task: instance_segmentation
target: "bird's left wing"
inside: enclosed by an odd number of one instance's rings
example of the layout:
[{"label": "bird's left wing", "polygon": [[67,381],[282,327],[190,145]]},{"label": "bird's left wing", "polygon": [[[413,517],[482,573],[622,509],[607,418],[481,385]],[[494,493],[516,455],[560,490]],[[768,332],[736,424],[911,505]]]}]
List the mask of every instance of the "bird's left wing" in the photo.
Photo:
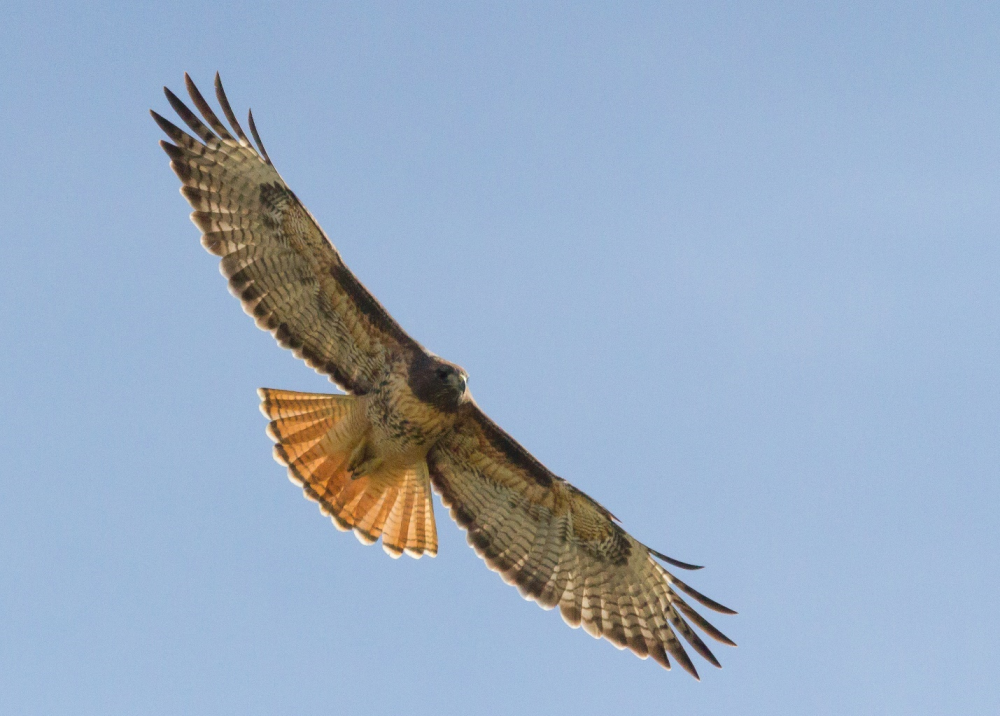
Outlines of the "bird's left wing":
[{"label": "bird's left wing", "polygon": [[558,606],[565,621],[574,628],[582,625],[593,637],[605,637],[621,649],[627,647],[642,658],[649,656],[670,669],[669,654],[698,679],[697,671],[675,634],[679,633],[696,651],[716,667],[721,665],[684,617],[715,639],[728,645],[736,645],[689,606],[674,589],[679,589],[710,609],[727,614],[736,613],[685,585],[655,560],[654,556],[683,568],[695,568],[652,551],[623,530],[609,512],[585,494],[552,473],[492,421],[473,403],[464,405],[457,427],[430,450],[427,457],[431,478],[456,522],[468,532],[468,541],[489,566],[507,582],[517,586],[523,596],[548,609]]},{"label": "bird's left wing", "polygon": [[167,88],[163,88],[172,107],[195,135],[191,136],[155,112],[150,114],[174,143],[160,142],[183,185],[181,192],[195,210],[191,218],[203,233],[202,242],[206,249],[222,258],[220,267],[232,291],[260,327],[271,332],[277,341],[349,392],[361,395],[370,391],[392,357],[407,356],[422,350],[400,327],[351,272],[316,221],[281,178],[266,154],[250,114],[248,123],[259,148],[253,146],[238,123],[216,74],[216,95],[231,128],[221,122],[188,76],[184,75],[189,93],[204,122]]}]

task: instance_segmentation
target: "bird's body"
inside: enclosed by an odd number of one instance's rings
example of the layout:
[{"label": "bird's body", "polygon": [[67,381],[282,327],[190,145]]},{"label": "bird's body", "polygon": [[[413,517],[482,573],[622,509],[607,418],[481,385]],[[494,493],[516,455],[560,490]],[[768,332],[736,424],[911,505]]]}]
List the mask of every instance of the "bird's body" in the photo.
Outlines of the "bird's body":
[{"label": "bird's body", "polygon": [[[439,360],[422,361],[418,365],[402,360],[394,360],[390,368],[375,384],[372,391],[360,398],[369,428],[368,451],[373,469],[376,464],[396,466],[411,466],[424,459],[428,451],[455,423],[459,406],[470,399],[465,383],[463,370]],[[462,376],[460,386],[445,385],[438,393],[424,388],[440,380],[437,370],[455,371],[454,375]],[[354,469],[354,474],[363,474],[365,470]]]},{"label": "bird's body", "polygon": [[347,396],[260,389],[276,459],[288,467],[289,475],[340,529],[351,530],[366,544],[380,540],[390,556],[437,554],[437,537],[430,486],[434,486],[479,555],[507,581],[545,608],[558,607],[566,622],[669,667],[668,653],[696,677],[697,673],[676,634],[715,666],[718,662],[684,617],[718,641],[734,644],[683,601],[675,587],[716,612],[734,613],[682,583],[655,559],[683,568],[696,568],[649,549],[623,530],[608,510],[551,472],[484,414],[468,392],[466,371],[429,352],[407,334],[347,268],[331,241],[274,169],[249,117],[256,150],[237,122],[217,76],[216,94],[231,128],[221,122],[188,77],[190,97],[207,125],[167,89],[169,102],[197,137],[192,137],[154,112],[153,117],[174,143],[161,142],[193,208],[192,220],[203,231],[202,245],[221,258],[220,268],[245,310],[282,345],[343,388]]}]

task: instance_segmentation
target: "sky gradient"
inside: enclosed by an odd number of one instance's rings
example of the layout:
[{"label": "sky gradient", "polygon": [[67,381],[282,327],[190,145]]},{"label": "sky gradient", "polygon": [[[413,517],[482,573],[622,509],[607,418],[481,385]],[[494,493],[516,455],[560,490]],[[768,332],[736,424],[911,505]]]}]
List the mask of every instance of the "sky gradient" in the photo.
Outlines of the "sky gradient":
[{"label": "sky gradient", "polygon": [[[671,3],[257,3],[29,4],[14,0],[0,25],[0,246],[0,404],[5,406],[0,483],[0,712],[12,714],[537,713],[998,714],[996,594],[1000,594],[1000,241],[1000,7],[995,3]],[[594,640],[525,600],[481,563],[435,497],[441,551],[437,559],[393,559],[335,529],[273,463],[255,391],[260,386],[332,393],[332,386],[251,324],[201,246],[147,109],[170,115],[161,85],[182,91],[184,70],[206,91],[218,69],[240,119],[250,105],[274,165],[322,224],[353,271],[417,341],[467,369],[478,404],[546,465],[608,507],[637,539],[678,559],[708,565],[686,581],[741,614],[712,620],[741,646],[714,649],[724,669],[696,660],[702,683]]]}]

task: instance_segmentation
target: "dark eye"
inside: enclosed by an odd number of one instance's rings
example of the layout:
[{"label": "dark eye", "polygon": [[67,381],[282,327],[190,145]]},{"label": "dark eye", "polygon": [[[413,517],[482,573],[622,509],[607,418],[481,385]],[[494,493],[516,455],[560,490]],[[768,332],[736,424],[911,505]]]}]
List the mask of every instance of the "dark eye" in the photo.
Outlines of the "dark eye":
[{"label": "dark eye", "polygon": [[441,380],[447,380],[448,376],[449,376],[449,372],[447,368],[442,367],[437,369],[436,374]]}]

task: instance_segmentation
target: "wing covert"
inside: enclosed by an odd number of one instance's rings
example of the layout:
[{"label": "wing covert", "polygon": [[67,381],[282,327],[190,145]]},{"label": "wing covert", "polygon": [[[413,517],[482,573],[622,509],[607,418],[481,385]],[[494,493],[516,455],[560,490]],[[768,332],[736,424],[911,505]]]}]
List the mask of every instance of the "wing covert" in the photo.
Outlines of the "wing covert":
[{"label": "wing covert", "polygon": [[231,129],[221,122],[186,73],[188,92],[203,121],[167,88],[163,88],[171,105],[196,136],[187,133],[153,111],[152,117],[174,143],[160,142],[182,184],[181,192],[195,210],[190,217],[202,232],[204,248],[222,258],[220,267],[231,289],[259,327],[272,333],[280,344],[351,393],[367,393],[393,353],[422,350],[346,267],[338,252],[316,221],[281,178],[263,149],[251,114],[248,121],[259,151],[249,141],[231,109],[217,73],[215,82],[216,94]]},{"label": "wing covert", "polygon": [[[669,654],[697,679],[697,671],[678,638],[678,634],[715,667],[721,665],[687,620],[715,639],[729,645],[736,645],[706,620],[678,595],[679,589],[708,608],[724,613],[736,613],[700,594],[676,578],[653,558],[657,555],[624,531],[605,508],[548,470],[485,415],[474,403],[469,403],[453,432],[432,448],[427,457],[432,481],[457,523],[467,531],[468,540],[487,565],[520,590],[521,595],[548,610],[558,606],[565,621],[574,628],[581,626],[594,637],[605,637],[619,648],[628,648],[642,658],[649,656],[670,669]],[[665,558],[677,566],[697,568]]]}]

